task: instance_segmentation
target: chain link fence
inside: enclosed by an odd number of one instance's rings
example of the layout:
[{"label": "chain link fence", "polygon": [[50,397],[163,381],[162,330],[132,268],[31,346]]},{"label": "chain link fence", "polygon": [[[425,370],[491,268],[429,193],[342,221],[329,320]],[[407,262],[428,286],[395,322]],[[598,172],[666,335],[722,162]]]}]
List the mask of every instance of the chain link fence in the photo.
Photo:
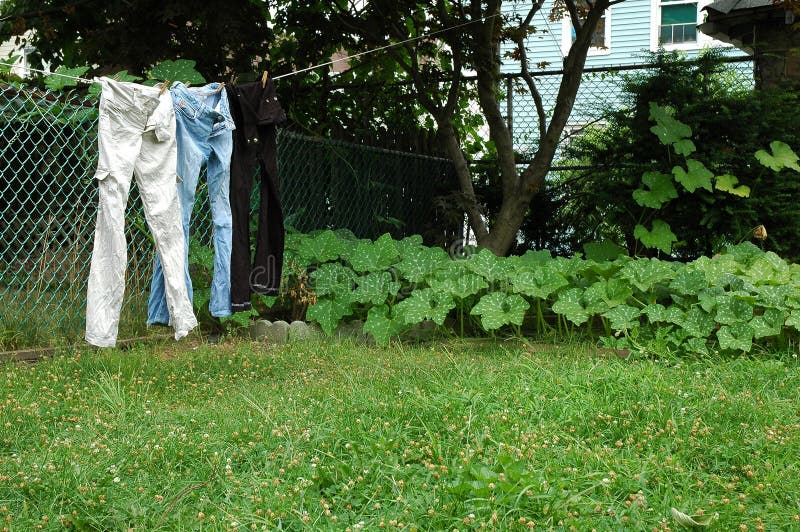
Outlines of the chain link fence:
[{"label": "chain link fence", "polygon": [[[627,103],[623,89],[625,81],[632,77],[646,75],[654,70],[650,64],[612,66],[585,69],[569,120],[562,136],[562,144],[581,131],[586,125],[601,122],[604,114],[609,110],[618,108]],[[537,151],[539,138],[538,115],[534,101],[525,82],[519,75],[505,74],[504,79],[504,88],[506,119],[511,128],[514,144],[522,160],[530,158]],[[750,91],[754,88],[753,59],[749,56],[723,58],[725,65],[721,77],[732,91]],[[561,70],[532,72],[537,89],[541,96],[546,117],[551,117],[563,74]],[[476,101],[471,107],[472,112],[481,113]],[[553,163],[558,164],[558,155]]]},{"label": "chain link fence", "polygon": [[[0,350],[32,346],[69,344],[81,339],[84,325],[86,288],[97,207],[97,186],[92,180],[97,161],[97,102],[93,98],[65,93],[52,93],[34,88],[0,85]],[[277,140],[284,213],[289,230],[348,229],[358,238],[376,238],[387,231],[397,238],[422,233],[431,243],[453,237],[444,233],[458,229],[438,218],[433,199],[455,186],[451,161],[321,139],[284,131]],[[129,197],[125,230],[128,243],[127,289],[120,324],[120,339],[143,333],[153,254],[152,242],[135,183]],[[211,224],[203,175],[192,226],[192,238],[205,245],[211,242]]]},{"label": "chain link fence", "polygon": [[[96,142],[97,101],[89,97],[43,91],[34,88],[0,85],[0,349],[70,343],[81,337],[84,323],[85,296],[97,203],[97,190],[93,177],[97,157]],[[451,242],[460,235],[461,226],[437,198],[457,189],[453,167],[449,160],[345,143],[282,131],[279,137],[278,148],[282,194],[286,223],[291,229],[306,232],[318,229],[349,229],[357,237],[374,238],[387,231],[397,238],[421,233],[429,243]],[[153,248],[135,184],[128,202],[126,233],[128,244],[127,288],[120,327],[120,338],[135,336],[144,330]],[[599,121],[606,110],[623,104],[621,85],[625,77],[646,73],[648,65],[587,69],[562,143],[588,123]],[[505,78],[507,116],[521,163],[536,150],[538,139],[538,116],[532,99],[520,77],[509,75]],[[202,175],[191,237],[206,246],[212,239],[204,180]],[[733,58],[728,65],[728,79],[733,89],[753,89],[752,63],[749,58]],[[561,79],[561,71],[536,72],[535,77],[548,117],[552,110]],[[565,170],[556,157],[553,170]],[[481,114],[476,101],[471,107],[472,113]]]}]

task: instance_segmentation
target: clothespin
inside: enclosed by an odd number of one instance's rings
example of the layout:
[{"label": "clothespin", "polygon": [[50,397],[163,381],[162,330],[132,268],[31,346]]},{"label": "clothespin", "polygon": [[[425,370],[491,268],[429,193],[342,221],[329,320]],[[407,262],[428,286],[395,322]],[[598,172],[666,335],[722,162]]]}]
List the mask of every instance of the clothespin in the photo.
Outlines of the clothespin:
[{"label": "clothespin", "polygon": [[218,87],[215,91],[214,93],[217,94],[221,92],[224,88],[225,86],[225,82],[221,82]]},{"label": "clothespin", "polygon": [[268,77],[268,71],[265,70],[262,75],[261,81],[262,87],[263,88],[265,87]]},{"label": "clothespin", "polygon": [[164,95],[162,94],[166,91],[169,84],[169,80],[166,80],[166,78],[162,84],[159,95]]}]

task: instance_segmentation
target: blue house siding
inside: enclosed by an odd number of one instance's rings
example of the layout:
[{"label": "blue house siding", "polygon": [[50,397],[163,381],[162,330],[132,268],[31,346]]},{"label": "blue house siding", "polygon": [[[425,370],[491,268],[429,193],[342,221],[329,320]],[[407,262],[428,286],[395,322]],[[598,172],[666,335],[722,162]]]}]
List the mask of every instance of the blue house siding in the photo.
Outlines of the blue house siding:
[{"label": "blue house siding", "polygon": [[[609,33],[606,39],[609,47],[590,49],[586,62],[586,69],[633,65],[645,63],[648,54],[656,49],[660,9],[658,0],[627,0],[622,3],[612,6],[606,20]],[[530,36],[528,42],[528,55],[546,111],[551,112],[562,76],[558,75],[542,75],[548,71],[560,70],[571,40],[571,25],[565,22],[548,20],[554,0],[548,0],[532,22],[538,31]],[[565,134],[596,120],[606,108],[620,106],[620,81],[630,72],[614,73],[585,73]],[[512,129],[516,145],[520,151],[535,151],[538,134],[536,127],[538,120],[533,102],[529,95],[517,93],[512,95]],[[706,46],[723,45],[699,34],[698,42],[665,47],[668,49],[681,49],[690,58],[695,57]],[[516,61],[503,55],[501,71],[505,73],[519,73],[519,66]],[[526,7],[521,3],[517,6],[508,6],[508,12],[518,11],[521,15]],[[728,46],[730,55],[741,55],[741,51]],[[548,62],[543,68],[535,66],[540,62]],[[516,86],[524,91],[524,86],[519,80]],[[700,1],[699,9],[708,2]],[[509,44],[504,51],[512,49]]]}]

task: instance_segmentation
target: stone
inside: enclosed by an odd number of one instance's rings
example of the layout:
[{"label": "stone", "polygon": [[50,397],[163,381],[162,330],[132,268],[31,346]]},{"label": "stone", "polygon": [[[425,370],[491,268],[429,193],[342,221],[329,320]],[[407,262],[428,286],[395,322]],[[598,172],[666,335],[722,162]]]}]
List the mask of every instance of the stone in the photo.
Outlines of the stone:
[{"label": "stone", "polygon": [[289,323],[282,320],[272,322],[272,325],[266,329],[266,332],[263,339],[268,342],[278,344],[286,343],[288,341],[289,333]]},{"label": "stone", "polygon": [[310,324],[302,321],[296,320],[289,324],[288,335],[289,341],[297,341],[314,340],[322,338],[324,334],[320,327],[315,323]]},{"label": "stone", "polygon": [[266,334],[267,329],[273,324],[270,321],[262,319],[253,322],[249,327],[249,332],[250,338],[255,339],[259,339],[263,338]]}]

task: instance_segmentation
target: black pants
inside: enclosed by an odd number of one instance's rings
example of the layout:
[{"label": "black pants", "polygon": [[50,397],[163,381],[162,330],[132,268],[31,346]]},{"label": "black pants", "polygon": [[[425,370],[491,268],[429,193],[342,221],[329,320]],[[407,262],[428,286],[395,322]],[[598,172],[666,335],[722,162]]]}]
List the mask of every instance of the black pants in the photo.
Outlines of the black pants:
[{"label": "black pants", "polygon": [[[274,124],[252,124],[250,115],[241,116],[257,104],[263,93],[259,83],[233,87],[228,93],[232,113],[238,129],[234,132],[234,141],[231,165],[230,200],[232,215],[231,292],[232,311],[236,312],[249,310],[251,306],[251,296],[253,292],[268,295],[277,295],[280,287],[284,252],[284,228],[277,173],[276,130]],[[254,178],[259,181],[260,195],[257,216],[257,231],[254,254],[251,261],[250,225],[251,213],[251,201]]]}]

